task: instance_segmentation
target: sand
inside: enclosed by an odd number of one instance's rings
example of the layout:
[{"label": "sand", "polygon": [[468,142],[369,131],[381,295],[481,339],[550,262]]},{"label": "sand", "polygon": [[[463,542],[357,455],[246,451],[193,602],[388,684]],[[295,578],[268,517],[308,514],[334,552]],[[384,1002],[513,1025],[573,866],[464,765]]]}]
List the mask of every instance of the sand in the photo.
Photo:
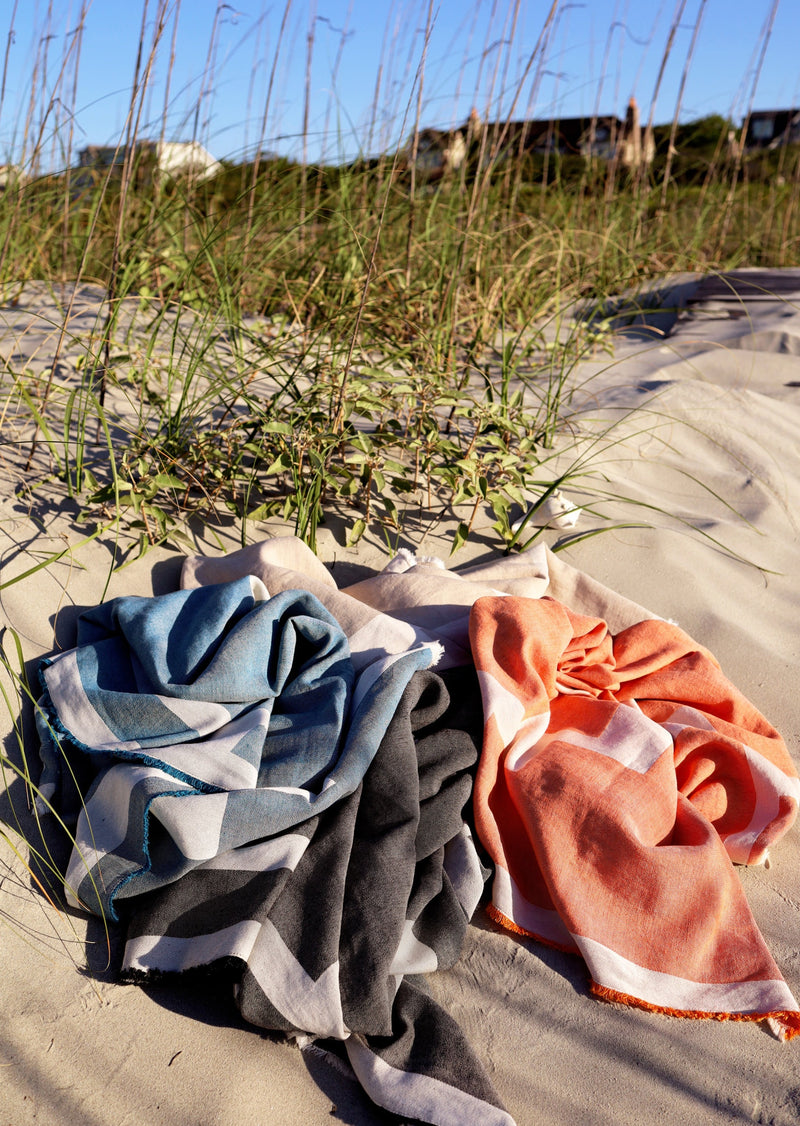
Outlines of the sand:
[{"label": "sand", "polygon": [[[572,405],[595,455],[596,485],[639,503],[603,502],[602,512],[624,527],[570,544],[571,538],[604,523],[589,509],[574,527],[544,533],[564,559],[612,589],[679,624],[714,653],[730,678],[778,728],[800,764],[800,551],[800,270],[742,275],[737,294],[716,279],[684,278],[656,295],[648,317],[618,317],[612,357],[600,352],[584,360]],[[0,1059],[1,1126],[158,1123],[167,1126],[312,1126],[333,1121],[362,1125],[392,1121],[368,1103],[354,1082],[321,1059],[245,1024],[224,992],[117,985],[112,974],[120,939],[75,913],[57,914],[34,889],[22,861],[0,842],[0,977],[3,1001]],[[591,997],[580,960],[503,933],[479,913],[456,968],[431,976],[431,990],[463,1025],[518,1126],[557,1124],[796,1122],[800,1113],[799,1042],[781,1044],[760,1024],[680,1020],[612,1006]],[[79,507],[54,484],[30,492],[18,450],[25,431],[6,413],[0,467],[0,582],[5,583],[66,548],[59,560],[0,591],[0,622],[21,636],[26,661],[71,643],[76,615],[105,596],[175,589],[181,554],[161,547],[108,576],[115,545],[111,532],[81,545],[87,533],[73,523]],[[755,917],[792,991],[800,997],[800,831],[796,826],[774,850],[770,868],[739,871]],[[60,318],[52,294],[27,288],[18,304],[0,309],[0,354],[44,372]],[[442,557],[451,568],[490,559],[500,551],[486,512],[467,546],[450,559],[453,516],[416,524],[403,545]],[[346,548],[342,527],[334,520],[321,532],[319,554],[341,586],[383,567],[389,555],[377,537]],[[28,828],[22,783],[7,775],[8,793],[0,798],[0,817]],[[196,533],[192,549],[208,553],[240,545],[234,526]],[[20,754],[7,707],[0,709],[4,750],[17,763]],[[565,491],[573,503],[597,505],[577,483]],[[25,752],[37,753],[25,711]],[[274,525],[250,528],[250,539],[279,530]]]}]

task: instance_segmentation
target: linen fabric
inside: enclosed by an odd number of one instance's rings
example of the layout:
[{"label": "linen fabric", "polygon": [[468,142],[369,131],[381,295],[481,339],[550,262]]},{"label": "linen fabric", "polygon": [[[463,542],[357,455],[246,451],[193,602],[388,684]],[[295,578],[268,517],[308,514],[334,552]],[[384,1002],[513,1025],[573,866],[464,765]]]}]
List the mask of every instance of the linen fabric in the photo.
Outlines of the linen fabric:
[{"label": "linen fabric", "polygon": [[598,996],[682,1016],[772,1020],[784,1038],[800,1032],[800,1015],[749,911],[731,863],[759,863],[796,817],[800,786],[787,749],[777,733],[723,676],[713,657],[686,634],[564,564],[544,548],[458,573],[402,551],[384,571],[341,589],[304,544],[285,536],[217,558],[187,558],[180,591],[153,599],[120,598],[83,615],[77,648],[44,661],[39,712],[44,794],[60,811],[77,814],[76,844],[67,874],[73,902],[122,920],[127,932],[122,975],[133,980],[213,970],[231,975],[239,1007],[248,1021],[337,1051],[375,1102],[403,1118],[449,1126],[514,1126],[460,1028],[429,996],[419,976],[453,963],[487,877],[468,824],[473,821],[494,870],[490,915],[507,928],[583,955]]},{"label": "linen fabric", "polygon": [[80,622],[77,647],[43,662],[39,719],[46,791],[56,805],[71,786],[81,803],[67,879],[71,903],[125,922],[124,978],[140,980],[212,969],[232,975],[240,1012],[254,1024],[284,1033],[343,1042],[354,1072],[374,1102],[406,1118],[448,1126],[513,1126],[478,1059],[451,1018],[429,996],[416,977],[454,962],[486,878],[465,819],[482,732],[480,696],[472,667],[451,670],[453,701],[442,678],[424,670],[440,651],[435,643],[379,656],[355,669],[343,629],[310,592],[289,589],[270,597],[260,578],[247,577],[154,598],[119,598],[87,613]]},{"label": "linen fabric", "polygon": [[678,1015],[749,1019],[774,1018],[785,1038],[800,1033],[800,1013],[753,920],[732,862],[757,865],[794,821],[800,796],[800,781],[782,738],[726,679],[713,657],[674,624],[648,619],[612,636],[604,621],[577,614],[557,601],[486,597],[473,606],[470,629],[485,711],[484,747],[475,783],[475,824],[496,866],[492,899],[494,918],[511,928],[584,956],[598,995]]}]

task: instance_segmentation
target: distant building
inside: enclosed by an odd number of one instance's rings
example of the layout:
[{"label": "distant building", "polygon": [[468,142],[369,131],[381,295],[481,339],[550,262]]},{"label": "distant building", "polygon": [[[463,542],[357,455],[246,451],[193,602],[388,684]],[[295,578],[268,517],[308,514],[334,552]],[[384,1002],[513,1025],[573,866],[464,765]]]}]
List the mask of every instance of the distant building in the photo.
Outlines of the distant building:
[{"label": "distant building", "polygon": [[744,150],[774,149],[784,145],[800,143],[800,109],[793,108],[752,112],[746,122],[746,131],[744,141]]},{"label": "distant building", "polygon": [[[500,162],[529,154],[573,155],[616,162],[627,168],[653,161],[654,147],[652,137],[640,126],[638,106],[632,98],[624,120],[614,116],[578,117],[557,119],[482,123],[474,109],[465,125],[448,131],[427,128],[417,133],[415,167],[418,176],[428,181],[434,181],[462,167],[464,163],[480,155],[484,161]],[[414,139],[413,135],[403,151],[408,162],[414,158]]]},{"label": "distant building", "polygon": [[[133,147],[133,175],[137,184],[155,183],[164,177],[171,179],[181,175],[190,176],[196,181],[201,181],[214,177],[223,168],[199,142],[163,142],[139,141]],[[93,180],[112,169],[112,175],[121,175],[128,151],[124,145],[114,146],[101,146],[91,145],[79,152],[80,171],[76,180]]]},{"label": "distant building", "polygon": [[467,145],[464,134],[461,130],[443,131],[432,128],[425,128],[417,134],[416,155],[413,154],[413,137],[406,151],[406,156],[409,163],[413,158],[415,171],[421,178],[429,182],[439,179],[447,172],[461,169],[467,154]]}]

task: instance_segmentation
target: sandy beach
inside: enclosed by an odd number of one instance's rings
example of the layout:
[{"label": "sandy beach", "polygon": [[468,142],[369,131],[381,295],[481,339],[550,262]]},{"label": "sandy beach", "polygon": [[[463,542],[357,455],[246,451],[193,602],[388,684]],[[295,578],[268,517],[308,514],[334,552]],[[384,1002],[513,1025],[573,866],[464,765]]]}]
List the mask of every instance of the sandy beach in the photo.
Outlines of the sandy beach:
[{"label": "sandy beach", "polygon": [[[630,313],[622,303],[612,334],[613,351],[584,359],[574,377],[575,438],[568,457],[585,456],[592,470],[562,491],[581,510],[573,527],[550,527],[541,538],[557,551],[554,573],[589,605],[601,606],[607,589],[609,609],[635,621],[638,611],[676,623],[719,661],[722,671],[780,733],[800,768],[800,585],[797,567],[800,543],[800,271],[739,271],[726,279],[686,277],[652,292],[647,313]],[[75,909],[56,912],[32,883],[18,835],[10,833],[17,849],[0,840],[0,978],[3,984],[0,1122],[100,1126],[146,1123],[180,1126],[309,1126],[335,1121],[360,1126],[399,1121],[369,1101],[353,1076],[312,1045],[302,1048],[243,1020],[222,984],[118,984],[123,935]],[[764,1022],[684,1019],[605,1002],[592,995],[583,960],[500,928],[480,904],[455,966],[428,975],[429,990],[463,1031],[516,1126],[666,1122],[699,1126],[749,1121],[789,1126],[800,1115],[799,1040],[783,1044]],[[130,547],[111,530],[95,536],[75,522],[81,505],[56,482],[31,488],[25,457],[31,435],[6,410],[0,459],[0,621],[6,658],[16,666],[15,632],[31,677],[41,657],[72,647],[79,613],[113,597],[177,591],[186,555],[221,556],[242,547],[234,522],[194,530],[183,552],[158,546],[114,571],[112,562]],[[800,998],[800,839],[796,825],[772,850],[768,866],[736,867],[752,915],[791,993]],[[0,354],[42,378],[59,328],[59,310],[44,290],[28,286],[17,303],[0,308]],[[439,559],[454,572],[502,560],[489,511],[479,513],[473,535],[459,552],[449,554],[458,513],[411,521],[395,546]],[[367,580],[391,562],[387,544],[372,533],[348,548],[343,525],[332,519],[319,532],[318,557],[339,590]],[[15,685],[4,668],[0,677],[9,706],[0,709],[4,753],[20,765],[19,729],[31,773],[39,750],[29,703],[16,730]],[[7,769],[0,818],[27,834],[35,831],[23,783]],[[273,521],[248,526],[249,543],[292,531]],[[48,828],[56,862],[65,868],[69,856],[62,838]],[[40,446],[33,467],[40,469],[47,452]],[[96,315],[86,297],[86,325]]]}]

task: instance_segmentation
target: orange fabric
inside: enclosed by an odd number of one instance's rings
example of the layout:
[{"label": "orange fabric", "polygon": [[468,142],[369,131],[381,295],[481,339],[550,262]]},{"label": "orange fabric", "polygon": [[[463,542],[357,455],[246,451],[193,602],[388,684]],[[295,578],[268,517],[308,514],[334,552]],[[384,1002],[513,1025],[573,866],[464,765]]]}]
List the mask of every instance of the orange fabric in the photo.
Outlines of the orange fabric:
[{"label": "orange fabric", "polygon": [[[657,620],[645,620],[612,637],[604,622],[579,615],[551,599],[485,597],[474,604],[470,622],[471,644],[482,687],[485,718],[484,746],[473,796],[477,831],[497,866],[492,915],[508,926],[584,954],[598,994],[660,1011],[751,1020],[780,1014],[786,1036],[800,1030],[796,1005],[759,933],[731,861],[758,863],[796,817],[800,787],[794,766],[782,738],[724,676],[714,658],[676,626]],[[555,912],[566,930],[562,941],[548,922]]]}]

